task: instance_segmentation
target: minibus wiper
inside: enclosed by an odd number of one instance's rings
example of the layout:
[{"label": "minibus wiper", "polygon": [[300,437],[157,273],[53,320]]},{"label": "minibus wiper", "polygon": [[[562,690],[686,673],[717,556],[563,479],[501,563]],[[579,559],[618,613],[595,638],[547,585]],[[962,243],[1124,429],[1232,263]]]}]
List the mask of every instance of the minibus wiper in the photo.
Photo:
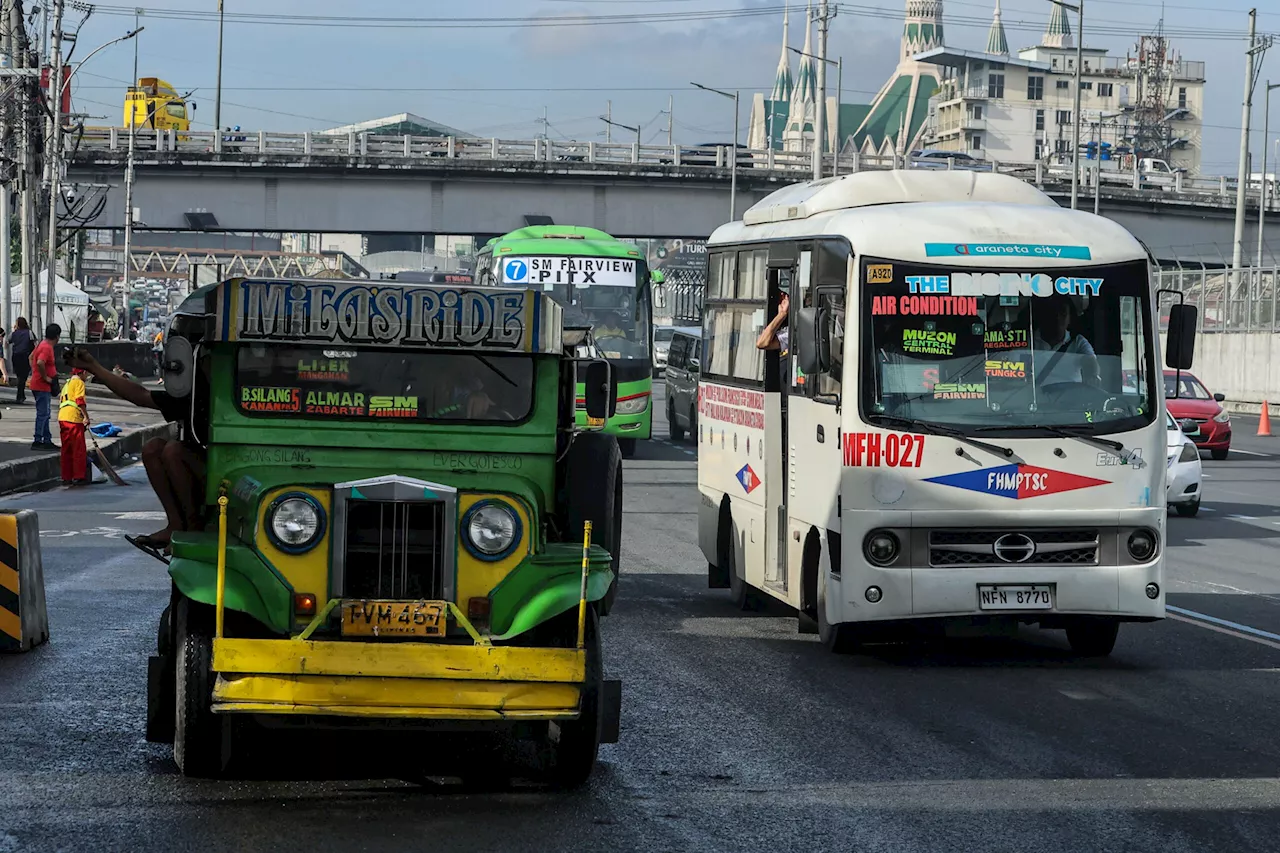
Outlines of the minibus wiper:
[{"label": "minibus wiper", "polygon": [[1069,427],[1050,425],[1024,425],[1008,424],[996,426],[982,427],[977,431],[987,432],[1017,430],[1043,430],[1064,437],[1075,438],[1090,442],[1118,451],[1124,451],[1124,446],[1121,442],[1078,431]]},{"label": "minibus wiper", "polygon": [[1008,458],[1014,455],[1011,448],[982,441],[966,435],[960,430],[953,428],[914,418],[910,418],[891,415],[876,415],[877,420],[890,421],[909,428],[913,428],[921,432],[949,437],[972,444],[994,454]]}]

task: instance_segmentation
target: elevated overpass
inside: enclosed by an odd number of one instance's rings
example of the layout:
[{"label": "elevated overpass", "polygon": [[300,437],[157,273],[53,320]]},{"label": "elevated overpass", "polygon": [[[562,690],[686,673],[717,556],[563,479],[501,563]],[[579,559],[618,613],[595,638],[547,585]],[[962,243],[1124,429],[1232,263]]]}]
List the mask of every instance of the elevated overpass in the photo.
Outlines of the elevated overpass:
[{"label": "elevated overpass", "polygon": [[[624,144],[310,133],[243,132],[230,141],[213,132],[141,132],[136,136],[134,207],[146,229],[375,233],[498,234],[526,224],[526,217],[548,217],[556,222],[592,225],[624,238],[706,237],[730,215],[730,150]],[[1219,264],[1231,258],[1235,197],[1234,179],[1185,180],[1180,176],[1161,186],[1101,185],[1100,212],[1131,229],[1164,262]],[[127,133],[112,130],[86,135],[69,157],[68,182],[109,196],[101,214],[88,228],[124,227],[123,177],[128,149]],[[736,215],[777,188],[806,178],[811,169],[808,155],[794,152],[739,150]],[[1070,182],[1036,164],[995,164],[996,169],[1032,182],[1066,205]],[[904,165],[893,158],[840,156],[839,173]],[[1250,222],[1245,245],[1256,246],[1257,188],[1250,187]],[[1084,187],[1081,207],[1092,208],[1092,188]],[[838,166],[829,156],[827,173]]]}]

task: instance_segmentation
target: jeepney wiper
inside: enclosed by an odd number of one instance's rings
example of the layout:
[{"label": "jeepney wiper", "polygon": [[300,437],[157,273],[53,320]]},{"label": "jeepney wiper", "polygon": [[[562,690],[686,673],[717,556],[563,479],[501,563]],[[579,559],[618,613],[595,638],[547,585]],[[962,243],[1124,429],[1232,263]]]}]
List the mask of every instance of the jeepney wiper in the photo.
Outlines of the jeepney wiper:
[{"label": "jeepney wiper", "polygon": [[874,415],[876,419],[895,423],[899,425],[915,429],[921,432],[949,437],[974,445],[994,454],[1008,458],[1014,456],[1013,449],[1006,447],[986,442],[967,436],[963,431],[953,428],[918,419],[891,415]]},{"label": "jeepney wiper", "polygon": [[[995,426],[981,427],[976,431],[987,432],[1018,430],[1043,430],[1064,437],[1075,438],[1100,445],[1121,453],[1125,449],[1123,443],[1115,440],[1104,438],[1087,433],[1080,432],[1076,429],[1064,426],[1034,424],[1036,425],[1022,425],[1009,424]],[[1127,459],[1131,454],[1122,454],[1122,457]]]},{"label": "jeepney wiper", "polygon": [[517,383],[499,369],[487,358],[481,355],[474,356],[483,364],[507,383],[513,387],[517,387]]}]

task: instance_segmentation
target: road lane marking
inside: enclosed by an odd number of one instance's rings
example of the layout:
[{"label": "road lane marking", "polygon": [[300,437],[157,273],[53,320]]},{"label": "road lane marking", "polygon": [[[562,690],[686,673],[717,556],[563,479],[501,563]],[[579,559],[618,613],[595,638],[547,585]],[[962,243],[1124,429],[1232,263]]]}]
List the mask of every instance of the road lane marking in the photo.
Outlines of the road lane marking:
[{"label": "road lane marking", "polygon": [[1232,448],[1230,452],[1236,454],[1240,454],[1259,457],[1269,457],[1274,454],[1252,451],[1244,450],[1237,448]]},{"label": "road lane marking", "polygon": [[1280,635],[1227,620],[1166,604],[1166,609],[1175,619],[1239,638],[1253,641],[1280,650]]}]

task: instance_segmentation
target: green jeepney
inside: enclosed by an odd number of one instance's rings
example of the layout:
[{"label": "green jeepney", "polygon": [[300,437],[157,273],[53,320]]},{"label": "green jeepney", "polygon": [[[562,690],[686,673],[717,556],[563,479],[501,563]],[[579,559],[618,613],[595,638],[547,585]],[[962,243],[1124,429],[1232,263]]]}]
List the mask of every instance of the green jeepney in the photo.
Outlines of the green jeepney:
[{"label": "green jeepney", "polygon": [[188,776],[226,772],[243,722],[288,715],[308,722],[347,716],[372,725],[510,729],[545,742],[550,778],[559,785],[579,784],[590,775],[599,743],[616,741],[621,685],[604,679],[598,622],[615,598],[622,506],[622,462],[615,437],[575,427],[575,386],[584,380],[593,418],[609,417],[614,385],[607,362],[574,358],[588,331],[563,328],[561,309],[550,298],[529,290],[346,280],[234,279],[196,290],[180,307],[165,345],[166,390],[192,400],[193,430],[207,457],[206,531],[174,534],[169,572],[174,586],[150,669],[148,739],[173,743],[177,763]]}]

